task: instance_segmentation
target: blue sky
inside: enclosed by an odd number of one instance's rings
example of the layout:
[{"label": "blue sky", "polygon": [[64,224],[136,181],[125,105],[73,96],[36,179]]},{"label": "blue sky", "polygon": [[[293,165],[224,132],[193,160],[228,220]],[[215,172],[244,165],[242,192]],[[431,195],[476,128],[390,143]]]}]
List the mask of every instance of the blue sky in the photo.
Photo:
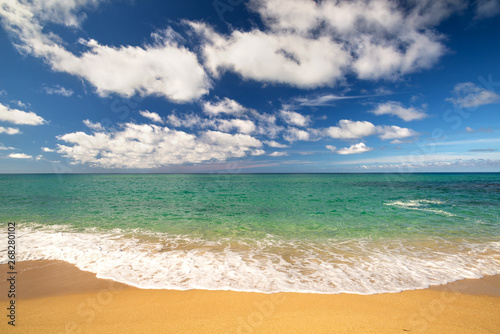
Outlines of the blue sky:
[{"label": "blue sky", "polygon": [[78,0],[24,1],[0,0],[0,173],[164,172],[500,172],[500,36],[500,2],[496,0],[389,1],[229,0],[203,1],[124,1]]}]

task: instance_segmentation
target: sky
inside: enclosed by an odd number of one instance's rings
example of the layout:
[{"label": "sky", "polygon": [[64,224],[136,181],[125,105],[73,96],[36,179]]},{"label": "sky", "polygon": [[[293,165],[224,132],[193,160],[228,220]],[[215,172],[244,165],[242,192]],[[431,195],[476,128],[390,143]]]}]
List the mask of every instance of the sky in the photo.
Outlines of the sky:
[{"label": "sky", "polygon": [[290,0],[118,1],[96,0],[0,0],[0,173],[74,173],[133,172],[156,173],[369,172],[500,172],[500,0],[416,0],[410,1],[372,0],[335,1]]}]

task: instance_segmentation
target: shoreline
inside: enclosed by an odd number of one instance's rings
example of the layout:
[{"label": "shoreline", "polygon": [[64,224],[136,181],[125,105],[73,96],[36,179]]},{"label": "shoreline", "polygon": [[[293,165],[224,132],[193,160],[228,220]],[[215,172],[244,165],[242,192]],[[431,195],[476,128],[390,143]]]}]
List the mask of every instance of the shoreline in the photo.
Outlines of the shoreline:
[{"label": "shoreline", "polygon": [[[254,292],[241,292],[217,290],[178,290],[140,289],[110,280],[98,279],[93,273],[82,271],[71,264],[61,261],[40,260],[17,263],[17,300],[16,329],[26,333],[48,332],[59,333],[102,333],[117,332],[152,333],[326,333],[401,333],[405,332],[424,333],[477,333],[500,332],[500,275],[490,276],[480,279],[468,279],[426,289],[370,295],[344,294],[282,293],[267,294]],[[7,292],[8,288],[6,264],[1,265],[0,300],[3,306],[8,304]],[[8,323],[4,314],[0,331],[15,330]]]}]

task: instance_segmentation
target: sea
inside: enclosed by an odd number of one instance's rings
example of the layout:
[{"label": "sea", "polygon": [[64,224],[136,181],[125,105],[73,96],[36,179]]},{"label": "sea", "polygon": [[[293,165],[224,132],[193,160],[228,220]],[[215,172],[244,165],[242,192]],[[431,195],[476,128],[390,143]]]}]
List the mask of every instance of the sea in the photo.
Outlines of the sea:
[{"label": "sea", "polygon": [[500,273],[500,174],[212,174],[68,174],[0,175],[0,263],[7,263],[7,223],[16,223],[16,260],[62,260],[104,278],[147,289],[197,289],[247,291],[268,293],[281,292],[375,294],[425,288],[429,286]]}]

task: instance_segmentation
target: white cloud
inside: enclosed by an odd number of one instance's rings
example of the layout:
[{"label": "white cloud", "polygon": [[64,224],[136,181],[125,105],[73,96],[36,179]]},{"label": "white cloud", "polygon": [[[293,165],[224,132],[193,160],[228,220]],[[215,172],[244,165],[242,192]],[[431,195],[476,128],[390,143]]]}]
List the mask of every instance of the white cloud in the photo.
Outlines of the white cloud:
[{"label": "white cloud", "polygon": [[47,30],[47,23],[55,23],[77,28],[86,15],[80,12],[83,7],[95,6],[99,4],[98,0],[55,0],[48,2],[44,1],[26,2],[4,2],[0,10],[0,14],[4,28],[18,38],[18,50],[42,59],[51,66],[54,71],[65,72],[85,79],[93,85],[99,95],[104,96],[114,93],[128,97],[136,94],[161,96],[176,102],[185,102],[200,98],[209,91],[210,82],[202,66],[197,62],[197,55],[177,43],[178,35],[168,28],[162,33],[151,34],[155,44],[143,46],[105,46],[92,39],[79,41],[88,49],[77,56],[66,49],[60,37]]},{"label": "white cloud", "polygon": [[335,153],[343,155],[358,154],[368,152],[373,150],[373,148],[367,147],[364,143],[360,143],[354,144],[349,147],[342,148],[338,149],[334,146],[330,145],[326,145],[326,148],[330,150],[333,153]]},{"label": "white cloud", "polygon": [[332,145],[326,145],[325,147],[329,150],[333,152],[335,152],[337,149],[337,147]]},{"label": "white cloud", "polygon": [[[434,36],[430,33],[426,35],[413,31],[406,34],[401,41],[391,41],[386,44],[382,44],[376,39],[361,37],[358,42],[358,57],[353,64],[353,68],[360,79],[365,79],[374,80],[382,78],[387,79],[393,79],[403,74],[414,72],[420,69],[425,69],[429,68],[436,63],[439,58],[444,54],[445,48],[440,42],[438,37]],[[403,41],[409,44],[402,52],[401,48],[405,46]]]},{"label": "white cloud", "polygon": [[8,155],[9,158],[22,159],[32,159],[33,157],[24,153],[12,153]]},{"label": "white cloud", "polygon": [[258,128],[254,121],[247,119],[227,119],[217,118],[217,114],[208,118],[202,118],[195,114],[187,114],[180,117],[175,114],[172,114],[168,116],[167,115],[168,123],[176,127],[200,128],[204,129],[208,128],[226,132],[230,132],[234,130],[240,133],[249,134],[256,132],[260,133],[262,129],[258,129]]},{"label": "white cloud", "polygon": [[83,120],[84,125],[88,127],[90,129],[98,131],[103,131],[104,129],[104,127],[99,123],[95,123],[87,119],[85,120]]},{"label": "white cloud", "polygon": [[232,119],[230,120],[219,120],[219,124],[217,127],[220,131],[224,131],[229,132],[234,129],[237,129],[238,132],[243,133],[249,134],[255,131],[256,127],[253,121],[249,120],[236,119]]},{"label": "white cloud", "polygon": [[25,125],[41,125],[47,122],[41,117],[37,115],[33,112],[27,112],[16,109],[13,109],[0,103],[0,121],[4,121],[9,122],[14,124]]},{"label": "white cloud", "polygon": [[14,128],[10,127],[7,128],[0,126],[0,133],[5,133],[11,135],[15,134],[19,134],[21,133],[19,129],[18,128]]},{"label": "white cloud", "polygon": [[282,144],[273,140],[264,142],[266,144],[270,147],[277,148],[287,148],[290,146],[283,144]]},{"label": "white cloud", "polygon": [[3,145],[5,144],[0,143],[0,150],[12,150],[16,148],[13,147],[7,147]]},{"label": "white cloud", "polygon": [[410,129],[396,126],[388,126],[384,125],[380,126],[376,126],[370,122],[366,121],[355,121],[343,119],[339,121],[339,125],[330,127],[323,130],[324,135],[337,139],[349,140],[350,139],[358,139],[373,135],[378,135],[382,140],[406,138],[419,134]]},{"label": "white cloud", "polygon": [[284,119],[286,123],[291,125],[304,127],[310,124],[311,120],[309,116],[304,116],[299,113],[291,111],[281,110],[280,112],[280,116]]},{"label": "white cloud", "polygon": [[256,132],[269,138],[273,139],[277,137],[283,130],[284,132],[284,127],[277,125],[276,122],[277,119],[275,115],[267,114],[265,113],[261,114],[256,111],[251,109],[250,111],[250,115],[255,118],[258,124],[257,127]]},{"label": "white cloud", "polygon": [[41,150],[44,152],[53,152],[56,150],[52,149],[51,149],[47,147],[41,147]]},{"label": "white cloud", "polygon": [[[152,34],[152,43],[140,46],[128,45],[109,46],[92,39],[79,40],[84,50],[75,54],[65,47],[74,41],[66,41],[50,30],[54,23],[72,29],[79,28],[86,17],[84,10],[98,7],[105,0],[62,0],[17,2],[4,0],[0,12],[4,28],[15,37],[16,46],[20,52],[43,59],[53,70],[70,74],[85,79],[94,86],[98,95],[105,96],[113,93],[128,97],[136,94],[161,96],[178,103],[196,100],[206,94],[212,86],[205,67],[217,79],[223,72],[232,71],[247,79],[273,83],[279,83],[305,88],[335,85],[346,80],[346,76],[354,74],[359,78],[369,80],[390,79],[433,66],[445,51],[442,36],[436,33],[434,28],[445,18],[466,6],[459,1],[452,0],[432,1],[413,1],[403,6],[394,1],[384,0],[324,1],[317,2],[302,0],[254,0],[247,6],[261,17],[264,27],[244,30],[233,29],[229,34],[220,34],[207,24],[185,21],[201,39],[199,47],[205,68],[200,63],[196,54],[183,45],[183,38],[170,28]],[[481,7],[491,8],[490,2],[481,0]],[[62,94],[69,94],[69,91],[58,90]]]},{"label": "white cloud", "polygon": [[475,18],[478,19],[490,18],[495,16],[499,14],[500,12],[500,2],[497,0],[477,0],[476,3],[476,13]]},{"label": "white cloud", "polygon": [[86,79],[97,88],[97,93],[103,96],[114,93],[129,97],[135,94],[143,96],[150,95],[159,95],[176,102],[185,102],[197,99],[208,92],[210,85],[204,70],[198,62],[195,54],[183,47],[179,46],[167,35],[157,44],[144,47],[124,46],[119,48],[100,45],[95,40],[85,41],[90,50],[77,59],[73,56],[69,62],[51,64],[54,69],[77,75]]},{"label": "white cloud", "polygon": [[169,123],[175,127],[185,127],[190,128],[194,127],[201,126],[204,124],[204,120],[201,119],[198,115],[194,114],[185,114],[182,118],[177,116],[175,113],[168,115],[167,118],[168,123]]},{"label": "white cloud", "polygon": [[293,142],[301,140],[302,141],[306,141],[310,140],[310,135],[307,131],[299,129],[292,127],[290,127],[289,129],[288,127],[283,137],[286,141]]},{"label": "white cloud", "polygon": [[357,139],[376,134],[378,129],[371,123],[366,121],[353,121],[344,119],[339,121],[339,126],[333,126],[326,129],[326,134],[332,138],[341,139]]},{"label": "white cloud", "polygon": [[48,94],[51,95],[60,95],[65,97],[69,97],[73,95],[73,90],[69,89],[66,88],[59,85],[55,85],[54,87],[46,87],[48,86],[43,87],[43,91]]},{"label": "white cloud", "polygon": [[445,52],[445,47],[442,42],[442,36],[435,33],[433,27],[439,24],[443,19],[464,7],[453,0],[447,1],[415,1],[402,6],[395,2],[386,0],[345,1],[255,0],[250,2],[249,8],[259,14],[264,23],[264,29],[234,30],[228,35],[219,34],[206,24],[190,22],[191,27],[206,40],[202,50],[206,66],[216,77],[225,71],[233,71],[245,78],[266,82],[287,84],[303,88],[312,88],[322,86],[331,86],[343,80],[347,73],[355,73],[359,78],[369,80],[390,79],[433,66]]},{"label": "white cloud", "polygon": [[466,132],[470,133],[474,133],[476,131],[474,129],[470,127],[467,127],[465,128]]},{"label": "white cloud", "polygon": [[428,116],[426,113],[413,107],[405,108],[398,102],[392,101],[387,102],[378,105],[377,108],[371,111],[373,113],[376,115],[384,115],[384,114],[397,116],[405,121],[420,120]]},{"label": "white cloud", "polygon": [[453,92],[454,97],[446,99],[456,105],[463,108],[468,108],[475,107],[483,105],[495,103],[500,101],[500,96],[494,92],[478,86],[470,82],[460,83],[455,86]]},{"label": "white cloud", "polygon": [[193,28],[207,40],[203,48],[203,53],[205,60],[205,65],[215,77],[219,77],[222,72],[230,70],[240,74],[245,78],[266,82],[290,84],[302,88],[312,88],[324,85],[329,85],[343,78],[343,67],[347,65],[348,55],[341,45],[324,36],[317,39],[312,39],[284,32],[280,33],[265,32],[258,30],[254,30],[247,32],[235,31],[229,36],[220,35],[207,25],[199,23],[190,23]]},{"label": "white cloud", "polygon": [[265,153],[265,151],[260,149],[256,149],[252,151],[251,154],[253,156],[257,156],[264,155]]},{"label": "white cloud", "polygon": [[151,121],[162,124],[163,122],[162,118],[158,114],[154,112],[150,112],[147,110],[143,111],[139,111],[140,115],[151,120]]},{"label": "white cloud", "polygon": [[379,136],[382,140],[397,139],[406,138],[418,135],[419,134],[410,129],[392,125],[393,126],[377,126],[377,132]]},{"label": "white cloud", "polygon": [[248,109],[242,106],[242,105],[235,101],[226,97],[224,99],[213,102],[208,102],[203,103],[203,110],[206,114],[214,116],[218,115],[222,113],[230,115],[239,116],[243,115]]},{"label": "white cloud", "polygon": [[212,161],[224,161],[230,158],[262,154],[262,142],[257,139],[246,134],[232,134],[215,131],[203,131],[198,136],[156,125],[140,125],[132,123],[122,124],[120,130],[95,132],[91,135],[81,132],[68,133],[57,138],[69,144],[69,145],[58,144],[58,152],[69,158],[75,163],[83,163],[106,168],[151,168],[163,166]]},{"label": "white cloud", "polygon": [[217,131],[206,131],[203,135],[204,139],[209,143],[214,144],[231,147],[261,147],[262,143],[255,138],[245,134],[230,134]]},{"label": "white cloud", "polygon": [[280,151],[276,151],[269,154],[269,156],[276,157],[288,156],[288,153],[283,151],[279,152]]}]

